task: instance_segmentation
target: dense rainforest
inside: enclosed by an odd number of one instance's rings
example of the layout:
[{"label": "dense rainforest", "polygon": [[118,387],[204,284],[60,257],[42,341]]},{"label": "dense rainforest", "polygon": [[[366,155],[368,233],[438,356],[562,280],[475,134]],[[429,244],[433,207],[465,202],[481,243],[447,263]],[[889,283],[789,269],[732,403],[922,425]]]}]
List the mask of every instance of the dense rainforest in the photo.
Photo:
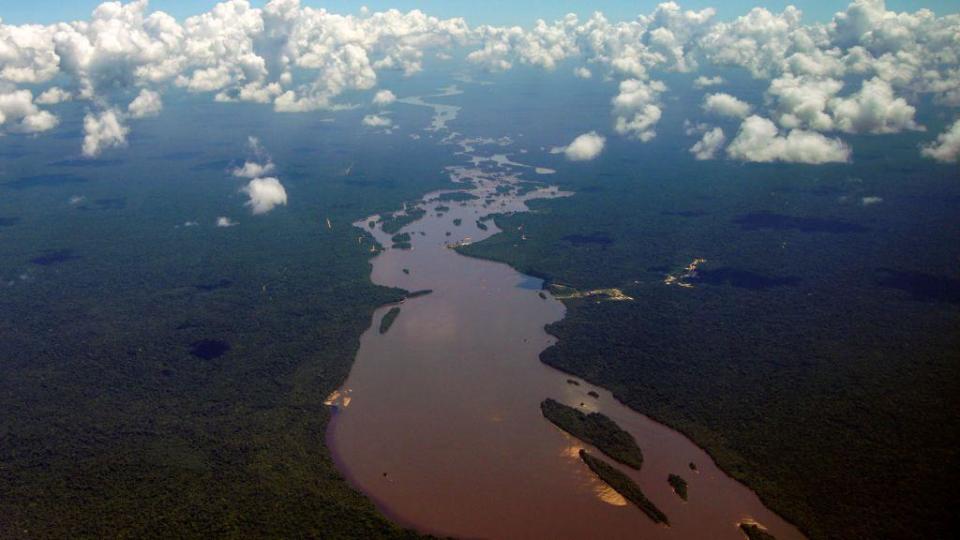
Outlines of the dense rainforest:
[{"label": "dense rainforest", "polygon": [[[3,356],[0,366],[0,517],[0,538],[211,537],[413,537],[388,521],[338,474],[323,440],[332,413],[323,400],[345,380],[374,308],[403,298],[403,292],[370,284],[371,238],[350,223],[376,213],[390,211],[426,192],[450,185],[442,170],[445,156],[398,138],[364,142],[367,135],[309,117],[283,117],[257,107],[191,110],[189,104],[140,128],[136,139],[120,158],[64,161],[76,145],[69,139],[9,139],[4,142],[4,168],[0,175],[0,215],[10,223],[1,228],[0,271],[13,282],[0,294],[0,333]],[[239,199],[229,168],[243,162],[247,133],[259,134],[268,147],[291,196],[290,206],[266,216],[251,216]],[[410,156],[403,173],[392,169],[393,155]],[[74,130],[83,117],[65,114],[64,130]],[[197,141],[167,135],[203,132],[208,139]],[[215,227],[219,215],[230,215],[237,226]],[[86,201],[70,208],[68,199],[84,194]]]}]

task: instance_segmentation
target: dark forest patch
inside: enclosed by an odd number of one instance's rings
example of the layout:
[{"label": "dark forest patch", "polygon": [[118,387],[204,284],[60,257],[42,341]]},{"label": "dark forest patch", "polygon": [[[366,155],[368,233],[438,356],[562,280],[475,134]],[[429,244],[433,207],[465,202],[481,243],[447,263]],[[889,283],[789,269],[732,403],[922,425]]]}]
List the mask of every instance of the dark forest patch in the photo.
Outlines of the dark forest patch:
[{"label": "dark forest patch", "polygon": [[697,209],[695,210],[666,211],[661,212],[662,215],[688,218],[701,217],[709,214],[707,211]]},{"label": "dark forest patch", "polygon": [[7,148],[0,151],[0,158],[11,159],[17,159],[26,156],[27,154],[23,149],[17,148]]},{"label": "dark forest patch", "polygon": [[193,159],[202,156],[204,152],[196,151],[179,151],[175,152],[170,152],[149,159],[157,160],[174,161],[183,161]]},{"label": "dark forest patch", "polygon": [[599,231],[585,235],[575,234],[565,236],[561,239],[575,245],[590,245],[590,244],[606,246],[612,244],[614,241],[607,233]]},{"label": "dark forest patch", "polygon": [[216,160],[202,163],[190,167],[190,171],[211,171],[216,170],[221,171],[225,171],[239,164],[233,160]]},{"label": "dark forest patch", "polygon": [[229,279],[224,278],[215,282],[209,283],[204,283],[195,285],[195,288],[199,291],[205,292],[209,292],[221,289],[227,288],[233,285],[233,281]]},{"label": "dark forest patch", "polygon": [[960,280],[943,276],[938,276],[917,272],[900,271],[887,268],[879,268],[877,272],[877,284],[882,287],[898,289],[907,292],[916,300],[929,301],[936,301],[960,304]]},{"label": "dark forest patch", "polygon": [[97,199],[88,204],[82,205],[77,208],[80,210],[95,210],[99,211],[114,210],[121,210],[126,208],[127,204],[127,199],[124,197],[118,197],[116,198],[105,198]]},{"label": "dark forest patch", "polygon": [[83,131],[74,129],[60,129],[53,132],[49,137],[59,140],[71,140],[82,139],[85,135]]},{"label": "dark forest patch", "polygon": [[62,167],[84,167],[88,168],[101,167],[108,167],[122,164],[125,161],[118,159],[109,160],[87,159],[66,159],[50,163],[49,166]]},{"label": "dark forest patch", "polygon": [[708,270],[703,269],[697,270],[696,275],[687,279],[692,283],[699,283],[713,285],[723,285],[727,284],[734,287],[759,290],[780,286],[792,286],[799,283],[800,279],[794,276],[782,277],[769,276],[742,269],[724,267]]},{"label": "dark forest patch", "polygon": [[46,266],[50,266],[63,263],[68,261],[81,259],[82,257],[74,254],[73,250],[69,249],[61,249],[57,250],[52,250],[48,251],[42,255],[33,258],[29,261],[35,265]]},{"label": "dark forest patch", "polygon": [[203,324],[194,320],[187,320],[182,322],[175,327],[175,330],[186,330],[198,328],[202,328]]},{"label": "dark forest patch", "polygon": [[838,196],[843,194],[847,191],[844,188],[836,186],[830,185],[818,185],[809,189],[809,193],[818,196]]},{"label": "dark forest patch", "polygon": [[66,174],[44,174],[24,177],[2,184],[6,187],[17,190],[21,190],[42,187],[53,187],[66,185],[86,183],[88,180],[82,177]]},{"label": "dark forest patch", "polygon": [[375,180],[361,177],[352,176],[344,180],[344,184],[357,187],[366,188],[374,188],[393,189],[397,187],[397,183],[396,180],[390,179],[379,179]]},{"label": "dark forest patch", "polygon": [[841,220],[802,217],[766,212],[754,212],[736,218],[733,222],[746,230],[760,230],[764,229],[781,230],[797,230],[804,232],[847,233],[866,232],[867,228],[857,224]]},{"label": "dark forest patch", "polygon": [[196,357],[206,360],[210,360],[218,358],[227,353],[231,348],[230,344],[222,340],[204,339],[195,342],[191,344],[190,354]]}]

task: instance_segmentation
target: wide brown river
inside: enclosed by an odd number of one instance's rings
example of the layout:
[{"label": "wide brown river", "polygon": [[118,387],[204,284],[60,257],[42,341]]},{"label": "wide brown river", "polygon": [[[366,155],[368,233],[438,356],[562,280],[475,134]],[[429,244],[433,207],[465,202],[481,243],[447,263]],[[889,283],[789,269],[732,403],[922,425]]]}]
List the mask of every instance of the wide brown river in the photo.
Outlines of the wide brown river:
[{"label": "wide brown river", "polygon": [[[743,539],[738,523],[759,522],[780,540],[803,537],[798,530],[767,509],[753,492],[719,470],[708,455],[683,435],[620,404],[607,391],[541,364],[538,355],[555,341],[543,327],[564,317],[565,306],[551,296],[540,297],[540,281],[521,274],[506,265],[462,256],[447,245],[462,241],[478,241],[498,232],[491,220],[487,231],[477,227],[478,218],[493,213],[526,211],[525,199],[568,195],[547,187],[526,194],[496,193],[497,186],[514,186],[520,172],[534,173],[497,155],[492,159],[473,158],[473,165],[450,169],[451,176],[480,199],[464,202],[437,202],[437,193],[426,195],[420,205],[428,214],[402,230],[412,235],[412,250],[390,249],[392,236],[358,221],[386,250],[373,258],[373,282],[414,291],[432,288],[434,293],[403,301],[400,314],[387,332],[380,334],[380,320],[392,305],[378,309],[364,336],[347,383],[328,400],[337,409],[326,437],[342,473],[396,522],[423,532],[470,538],[652,538]],[[561,431],[542,416],[539,403],[549,397],[585,411],[602,411],[635,437],[645,456],[641,472],[625,470],[669,519],[670,527],[657,524],[602,483],[577,456],[578,448],[592,448]],[[666,482],[669,473],[681,474],[688,482],[689,502],[683,502]],[[437,206],[451,207],[438,213]]]}]

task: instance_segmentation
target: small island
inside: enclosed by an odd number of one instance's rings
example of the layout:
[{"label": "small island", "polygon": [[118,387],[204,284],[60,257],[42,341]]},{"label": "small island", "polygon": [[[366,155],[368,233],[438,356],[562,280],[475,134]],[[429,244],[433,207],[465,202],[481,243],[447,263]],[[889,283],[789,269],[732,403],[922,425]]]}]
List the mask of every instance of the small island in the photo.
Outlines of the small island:
[{"label": "small island", "polygon": [[407,299],[411,299],[431,294],[434,291],[431,289],[424,289],[422,290],[414,291],[407,294],[405,298]]},{"label": "small island", "polygon": [[397,212],[386,218],[381,219],[381,228],[385,233],[392,234],[398,233],[403,227],[420,219],[425,216],[426,211],[419,208],[414,208],[403,212]]},{"label": "small island", "polygon": [[655,506],[653,502],[646,498],[641,489],[633,480],[610,464],[600,459],[590,455],[587,451],[581,449],[579,454],[584,463],[602,480],[627,500],[631,502],[643,511],[655,522],[669,525],[669,521],[666,515]]},{"label": "small island", "polygon": [[688,497],[687,490],[687,482],[683,478],[678,475],[674,474],[669,474],[668,479],[668,483],[670,484],[674,491],[682,500],[687,501]]},{"label": "small island", "polygon": [[441,194],[434,198],[433,200],[441,202],[463,202],[478,199],[479,197],[468,192],[462,191],[455,191]]},{"label": "small island", "polygon": [[395,234],[391,239],[393,243],[392,246],[395,249],[406,249],[408,250],[412,248],[411,239],[410,233]]},{"label": "small island", "polygon": [[638,470],[642,467],[643,455],[632,435],[622,429],[613,421],[605,415],[598,413],[585,414],[574,408],[562,404],[552,399],[548,399],[541,403],[541,409],[544,416],[560,428],[581,440],[594,446],[611,458],[623,464]]},{"label": "small island", "polygon": [[742,530],[749,540],[776,540],[776,538],[758,525],[754,523],[740,523],[740,529]]},{"label": "small island", "polygon": [[401,310],[399,307],[393,307],[383,316],[380,322],[379,331],[380,334],[385,334],[390,328],[398,316]]}]

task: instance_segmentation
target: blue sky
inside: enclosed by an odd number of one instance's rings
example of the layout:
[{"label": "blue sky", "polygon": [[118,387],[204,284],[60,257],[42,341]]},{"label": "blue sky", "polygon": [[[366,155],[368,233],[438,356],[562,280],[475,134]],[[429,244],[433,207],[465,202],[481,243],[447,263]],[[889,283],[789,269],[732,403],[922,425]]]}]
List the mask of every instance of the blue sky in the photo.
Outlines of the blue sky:
[{"label": "blue sky", "polygon": [[[603,11],[609,18],[618,20],[634,18],[638,13],[649,13],[660,0],[401,0],[301,0],[302,5],[324,7],[331,11],[342,13],[356,13],[363,4],[374,10],[393,8],[404,10],[419,8],[433,15],[444,17],[463,16],[471,25],[484,24],[516,24],[527,25],[538,18],[551,20],[571,11],[585,16],[596,10]],[[92,10],[102,0],[0,0],[0,17],[6,23],[18,24],[27,22],[46,23],[87,18]],[[723,20],[742,14],[758,4],[777,12],[790,3],[804,10],[806,22],[829,19],[835,11],[842,10],[850,0],[793,1],[733,0],[680,0],[680,5],[686,9],[698,9],[708,6],[714,6]],[[213,0],[151,0],[151,9],[166,11],[179,19],[208,10],[217,1]],[[960,0],[928,0],[921,2],[905,0],[887,0],[887,7],[899,11],[913,11],[925,7],[941,14],[960,11]],[[253,5],[263,5],[267,0],[252,0]]]}]

